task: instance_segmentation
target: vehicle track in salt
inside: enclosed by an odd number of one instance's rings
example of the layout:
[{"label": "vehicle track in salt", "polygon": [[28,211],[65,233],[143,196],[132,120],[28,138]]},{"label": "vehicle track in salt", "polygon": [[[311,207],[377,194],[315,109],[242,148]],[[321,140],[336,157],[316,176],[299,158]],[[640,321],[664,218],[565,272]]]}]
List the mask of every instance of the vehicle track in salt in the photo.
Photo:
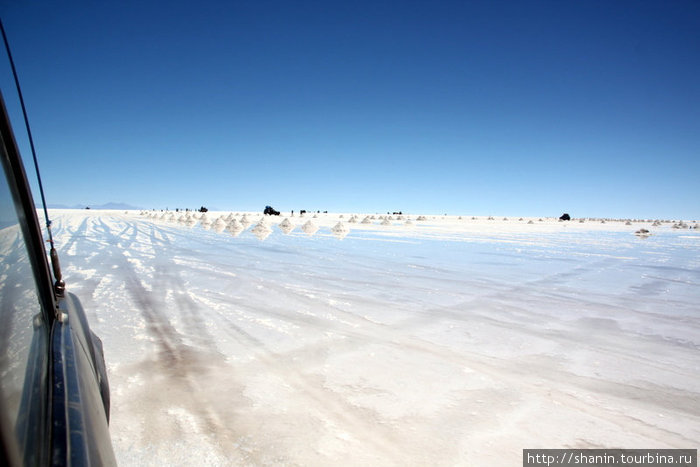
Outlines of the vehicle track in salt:
[{"label": "vehicle track in salt", "polygon": [[[147,237],[145,241],[154,251],[153,265],[154,269],[151,277],[145,277],[137,272],[124,254],[136,237],[126,243],[118,244],[122,239],[105,225],[103,231],[117,247],[109,253],[125,279],[126,289],[146,323],[148,334],[154,338],[157,350],[157,359],[153,361],[148,359],[140,365],[141,375],[147,382],[147,391],[167,390],[173,393],[163,401],[158,401],[150,394],[145,394],[144,399],[156,403],[175,406],[184,402],[185,409],[195,415],[204,432],[215,439],[220,447],[232,446],[239,434],[230,431],[217,414],[218,408],[211,405],[207,390],[203,385],[213,377],[212,372],[224,366],[223,357],[218,351],[212,338],[203,325],[199,309],[183,291],[184,285],[179,277],[178,266],[165,259],[171,257],[162,251],[170,246],[168,236],[151,225],[134,221],[134,229]],[[160,430],[160,426],[152,426],[145,431],[149,437]],[[175,317],[171,312],[178,314],[182,322],[179,327],[172,323]],[[167,297],[173,291],[173,297]]]},{"label": "vehicle track in salt", "polygon": [[[93,282],[91,287],[82,289],[82,293],[95,293],[96,284],[105,280],[114,291],[123,290],[129,295],[127,299],[122,298],[127,308],[121,310],[127,320],[134,319],[127,316],[134,312],[144,320],[146,332],[153,340],[156,352],[155,357],[147,351],[145,360],[119,368],[120,378],[128,380],[143,379],[143,387],[140,396],[121,401],[113,395],[115,412],[122,410],[131,411],[138,420],[144,404],[163,406],[164,411],[185,401],[185,409],[196,416],[203,431],[234,459],[237,455],[229,449],[243,434],[230,432],[217,415],[217,408],[210,405],[206,396],[207,392],[200,382],[210,380],[212,371],[225,364],[211,337],[201,323],[199,310],[187,295],[181,292],[169,301],[166,296],[171,286],[176,290],[181,290],[184,284],[176,278],[177,266],[163,262],[155,266],[152,278],[135,270],[129,259],[139,259],[139,253],[132,247],[136,244],[153,248],[153,253],[144,253],[147,261],[155,263],[152,256],[158,257],[158,249],[167,248],[167,237],[157,237],[153,225],[110,217],[110,223],[116,227],[117,232],[101,218],[86,218],[76,231],[67,227],[60,233],[64,236],[72,235],[64,248],[67,253],[72,248],[98,252],[89,259],[68,254],[80,263],[79,268],[103,270],[109,265],[107,276]],[[150,420],[141,418],[144,439],[178,434],[162,426],[163,419]],[[177,311],[184,324],[184,329],[195,333],[182,334],[172,322],[173,316],[169,315],[168,310]],[[93,298],[92,306],[99,306],[99,299]],[[190,338],[195,342],[195,346],[185,344]],[[124,319],[110,325],[124,325]],[[170,256],[160,255],[161,260]],[[118,376],[111,380],[120,381]],[[161,397],[169,392],[168,397]]]},{"label": "vehicle track in salt", "polygon": [[[504,365],[504,361],[483,355],[471,355],[467,358],[444,347],[419,339],[405,338],[405,329],[419,328],[431,318],[431,312],[419,313],[419,322],[401,324],[402,333],[393,333],[387,326],[370,322],[359,316],[336,307],[328,306],[336,316],[340,315],[345,321],[350,320],[352,325],[320,319],[292,318],[282,312],[266,311],[268,315],[287,321],[291,320],[301,324],[311,325],[319,330],[333,330],[351,338],[344,345],[335,343],[333,348],[336,353],[345,347],[349,349],[360,343],[378,343],[391,345],[401,349],[410,348],[477,367],[484,373],[496,379],[512,383],[514,387],[522,387],[524,381],[530,381],[524,385],[533,393],[541,393],[545,398],[539,378],[527,378],[517,363]],[[549,397],[554,397],[581,412],[590,412],[589,404],[573,396],[568,388],[579,387],[621,398],[650,398],[659,388],[647,388],[625,383],[603,383],[595,378],[575,377],[569,373],[547,367],[547,373],[552,373],[552,381],[572,381],[567,385],[549,391]],[[508,288],[512,291],[525,291],[541,283],[546,283],[550,277],[555,280],[570,279],[586,272],[592,267],[599,267],[606,264],[606,260],[600,260],[583,267],[575,267],[571,270],[555,273],[547,277],[535,279],[526,284],[517,284]],[[676,409],[684,407],[694,413],[693,404],[697,394],[669,389],[667,393],[675,402],[670,404],[662,397],[654,397],[660,409]],[[607,419],[622,426],[635,426],[640,435],[653,437],[661,434],[657,427],[648,427],[642,420],[631,420],[627,414],[605,413]],[[232,329],[244,345],[264,349],[265,345],[228,319]],[[279,355],[267,351],[262,359],[272,372],[289,371],[279,363]],[[306,355],[324,355],[322,343],[308,346],[297,351]],[[503,292],[501,285],[495,284],[492,290],[478,298],[482,300],[493,300]],[[297,379],[294,383],[301,390],[314,391],[319,389],[309,382]],[[461,320],[465,319],[458,311],[441,308],[440,312]],[[338,398],[329,413],[333,413],[348,402]],[[327,400],[328,394],[323,391],[311,398],[317,400]],[[558,294],[561,300],[572,300],[567,294]],[[629,349],[628,358],[636,359],[633,349]],[[299,373],[294,373],[287,381],[298,378]],[[267,284],[265,288],[274,291],[275,285]],[[350,411],[358,407],[351,406],[344,409]],[[360,332],[351,325],[361,326]],[[353,426],[349,420],[343,420],[349,426]],[[388,432],[387,440],[394,434]],[[670,432],[666,435],[678,435]]]},{"label": "vehicle track in salt", "polygon": [[[296,365],[291,364],[291,360],[270,350],[267,343],[255,337],[232,319],[227,313],[217,312],[217,317],[230,331],[229,336],[239,344],[255,360],[258,373],[265,373],[275,378],[279,378],[294,391],[296,397],[302,397],[308,410],[317,412],[318,421],[311,417],[308,423],[330,423],[361,438],[361,444],[366,449],[371,449],[379,458],[411,461],[397,442],[395,434],[392,430],[376,422],[376,416],[369,410],[354,406],[334,392],[323,388],[323,382],[318,380],[315,375],[306,374]],[[268,438],[257,428],[252,429],[260,435],[257,440],[249,446],[249,458],[264,463],[266,445],[280,441]],[[171,248],[171,240],[160,240],[168,237],[169,230],[154,227],[151,236],[154,244],[161,244],[155,248]],[[169,283],[176,287],[184,287],[180,281],[174,280]],[[323,322],[317,322],[318,329],[323,330]],[[197,308],[193,302],[190,306]],[[290,317],[283,317],[286,321]],[[312,443],[316,440],[308,439]]]}]

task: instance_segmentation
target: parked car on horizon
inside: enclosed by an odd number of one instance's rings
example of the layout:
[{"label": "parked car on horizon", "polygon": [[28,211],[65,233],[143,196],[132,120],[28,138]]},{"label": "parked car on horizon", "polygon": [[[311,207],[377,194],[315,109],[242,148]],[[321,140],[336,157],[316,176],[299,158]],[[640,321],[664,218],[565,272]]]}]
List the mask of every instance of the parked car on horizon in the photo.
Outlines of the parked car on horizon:
[{"label": "parked car on horizon", "polygon": [[280,214],[281,213],[270,206],[266,206],[263,212],[264,212],[265,215],[274,215],[279,216]]}]

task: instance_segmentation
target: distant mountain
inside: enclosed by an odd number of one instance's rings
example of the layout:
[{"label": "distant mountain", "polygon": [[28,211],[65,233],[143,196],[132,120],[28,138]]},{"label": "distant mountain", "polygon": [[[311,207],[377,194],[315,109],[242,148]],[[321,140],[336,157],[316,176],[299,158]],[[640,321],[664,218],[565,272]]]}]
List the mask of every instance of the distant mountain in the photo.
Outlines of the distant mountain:
[{"label": "distant mountain", "polygon": [[49,204],[48,207],[50,209],[84,209],[88,206],[90,209],[105,210],[139,210],[143,208],[133,206],[125,203],[109,202],[101,205],[75,205],[71,206],[59,204]]}]

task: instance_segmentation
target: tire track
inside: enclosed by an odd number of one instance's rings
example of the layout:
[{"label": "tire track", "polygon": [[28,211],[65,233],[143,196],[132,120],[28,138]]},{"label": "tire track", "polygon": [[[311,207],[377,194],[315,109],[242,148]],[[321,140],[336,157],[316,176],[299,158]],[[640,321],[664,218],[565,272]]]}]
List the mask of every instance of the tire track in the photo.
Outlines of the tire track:
[{"label": "tire track", "polygon": [[[158,263],[152,276],[147,277],[135,270],[129,259],[133,257],[133,249],[128,257],[123,253],[136,242],[139,230],[135,224],[116,233],[103,221],[97,229],[107,240],[108,247],[101,251],[102,260],[116,267],[115,276],[122,278],[125,290],[138,313],[144,319],[147,335],[153,339],[156,351],[154,355],[149,355],[140,363],[130,366],[131,377],[138,376],[146,381],[146,388],[140,399],[165,408],[170,405],[181,406],[194,415],[203,432],[221,449],[231,455],[238,455],[229,448],[240,435],[223,423],[211,401],[211,396],[205,384],[218,376],[213,371],[226,367],[223,357],[217,350],[210,336],[199,336],[195,341],[198,345],[193,347],[185,342],[191,337],[189,332],[185,334],[178,330],[165,310],[169,309],[166,295],[171,284],[182,285],[177,279],[177,269],[175,265],[165,262]],[[161,238],[154,234],[148,238],[156,251],[156,263],[171,256],[161,254],[168,243],[165,236]],[[143,433],[148,438],[159,437],[163,427],[160,422],[146,419]],[[191,303],[182,313],[192,317],[185,321],[185,330],[191,331],[190,325],[201,316],[195,305]],[[194,328],[200,335],[204,328],[198,323]],[[154,394],[170,393],[169,397],[157,398]],[[123,234],[131,232],[130,238],[124,242]],[[176,295],[175,302],[178,307],[180,296]],[[143,284],[149,284],[152,290],[148,290]]]}]

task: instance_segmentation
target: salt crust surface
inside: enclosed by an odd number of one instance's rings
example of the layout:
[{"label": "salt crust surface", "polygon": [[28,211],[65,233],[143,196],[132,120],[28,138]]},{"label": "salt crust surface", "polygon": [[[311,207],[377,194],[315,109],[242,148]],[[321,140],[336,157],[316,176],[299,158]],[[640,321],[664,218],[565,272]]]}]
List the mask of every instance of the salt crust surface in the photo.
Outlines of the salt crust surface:
[{"label": "salt crust surface", "polygon": [[[428,216],[409,216],[382,226],[383,219],[363,213],[320,214],[305,228],[312,215],[288,218],[289,225],[277,226],[285,217],[265,219],[259,213],[207,213],[204,220],[159,214],[157,219],[135,212],[53,210],[53,228],[69,290],[81,298],[93,329],[103,340],[112,392],[111,434],[119,465],[488,466],[520,465],[523,448],[655,447],[693,448],[700,436],[700,236],[696,230],[671,228],[671,223],[653,227],[648,222],[578,221]],[[646,239],[633,235],[641,227],[652,231]]]}]

